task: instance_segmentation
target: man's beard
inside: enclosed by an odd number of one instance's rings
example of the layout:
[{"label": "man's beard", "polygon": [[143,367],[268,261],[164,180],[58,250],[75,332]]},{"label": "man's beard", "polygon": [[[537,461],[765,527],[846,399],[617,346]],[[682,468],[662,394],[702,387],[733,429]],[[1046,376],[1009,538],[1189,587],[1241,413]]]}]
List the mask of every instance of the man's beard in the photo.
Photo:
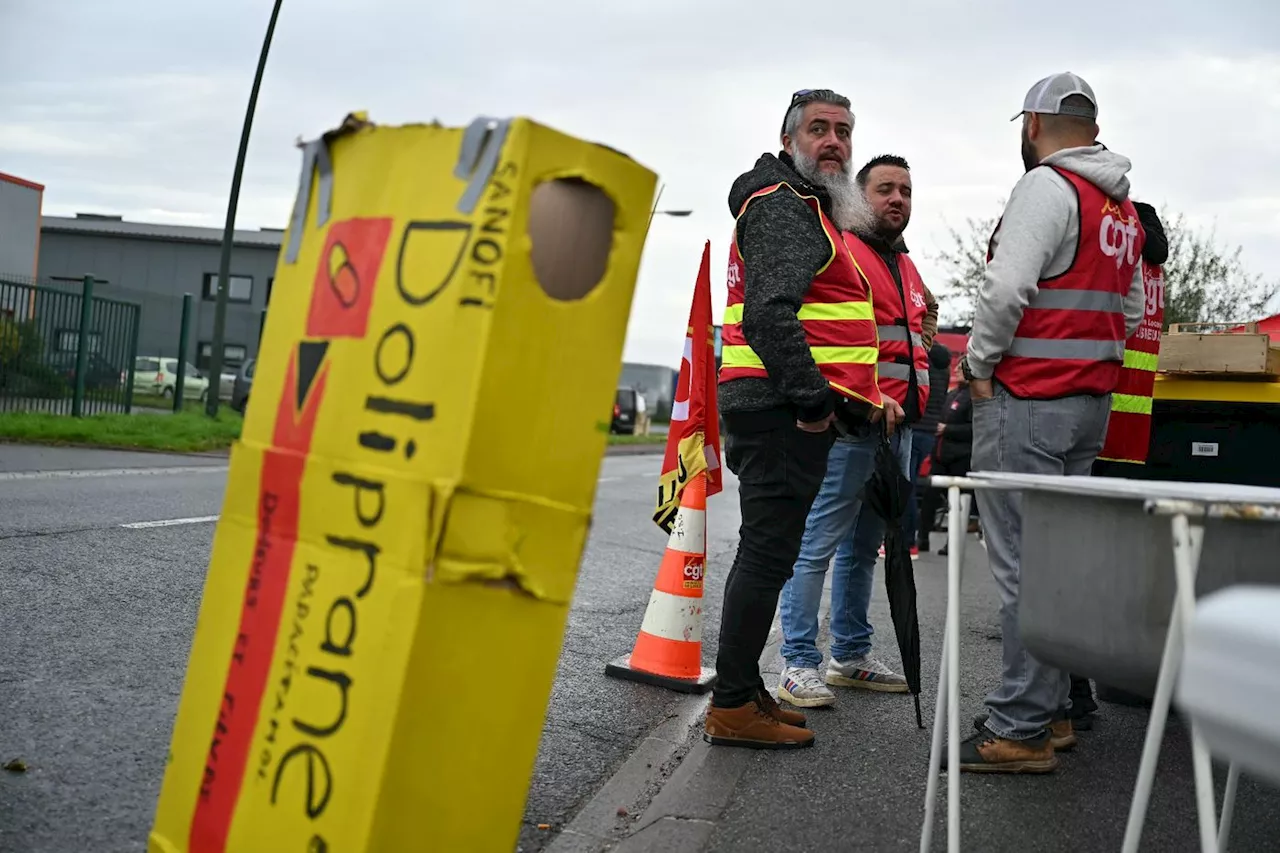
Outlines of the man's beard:
[{"label": "man's beard", "polygon": [[840,230],[863,234],[875,229],[875,216],[865,197],[851,178],[849,161],[844,162],[839,173],[820,171],[818,162],[797,150],[792,156],[799,174],[810,182],[827,190],[830,196],[832,205],[832,221]]},{"label": "man's beard", "polygon": [[1039,158],[1030,140],[1024,127],[1021,138],[1021,154],[1025,169],[1028,172],[1035,168],[1039,165]]}]

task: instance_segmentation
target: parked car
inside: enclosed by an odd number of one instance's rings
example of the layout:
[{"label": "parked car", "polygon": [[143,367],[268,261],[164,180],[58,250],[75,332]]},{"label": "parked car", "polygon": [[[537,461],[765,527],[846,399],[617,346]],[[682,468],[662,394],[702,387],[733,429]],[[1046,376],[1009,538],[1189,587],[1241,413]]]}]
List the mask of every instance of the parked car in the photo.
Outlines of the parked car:
[{"label": "parked car", "polygon": [[619,434],[644,435],[648,433],[650,422],[644,397],[639,391],[633,388],[618,388],[616,396],[611,427],[611,432]]},{"label": "parked car", "polygon": [[[134,380],[134,392],[155,395],[172,399],[176,385],[178,365],[178,359],[155,356],[146,356],[135,359]],[[206,397],[209,386],[208,380],[199,369],[186,362],[183,387],[184,399],[193,398],[203,401]]]},{"label": "parked car", "polygon": [[235,376],[230,398],[230,405],[232,409],[243,415],[245,413],[252,384],[257,359],[250,358],[245,361]]},{"label": "parked car", "polygon": [[[110,363],[98,354],[88,353],[85,375],[85,389],[90,391],[115,389],[122,385],[120,368]],[[69,386],[74,386],[76,377],[77,354],[73,352],[60,352],[52,355],[49,361],[50,366],[61,375]]]}]

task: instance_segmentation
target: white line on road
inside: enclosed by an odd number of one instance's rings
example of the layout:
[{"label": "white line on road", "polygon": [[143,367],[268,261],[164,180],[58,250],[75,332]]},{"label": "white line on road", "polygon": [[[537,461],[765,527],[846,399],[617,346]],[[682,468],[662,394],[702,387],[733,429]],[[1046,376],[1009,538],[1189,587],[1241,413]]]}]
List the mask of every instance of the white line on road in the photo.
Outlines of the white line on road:
[{"label": "white line on road", "polygon": [[219,515],[183,518],[166,520],[138,522],[122,524],[119,527],[130,529],[142,529],[182,525],[215,522],[219,519]]},{"label": "white line on road", "polygon": [[78,478],[93,478],[146,475],[178,475],[216,473],[226,473],[230,467],[225,465],[214,466],[184,466],[174,467],[73,470],[16,472],[0,472],[0,482],[31,480],[65,479]]}]

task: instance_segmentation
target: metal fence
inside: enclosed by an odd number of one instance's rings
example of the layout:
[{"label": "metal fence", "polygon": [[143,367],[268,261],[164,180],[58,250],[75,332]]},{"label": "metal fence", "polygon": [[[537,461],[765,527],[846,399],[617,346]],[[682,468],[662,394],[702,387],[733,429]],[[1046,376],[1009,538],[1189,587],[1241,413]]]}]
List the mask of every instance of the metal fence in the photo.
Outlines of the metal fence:
[{"label": "metal fence", "polygon": [[140,313],[139,304],[94,296],[92,278],[88,277],[76,288],[45,286],[29,280],[0,275],[0,411],[35,411],[76,416],[131,411]]}]

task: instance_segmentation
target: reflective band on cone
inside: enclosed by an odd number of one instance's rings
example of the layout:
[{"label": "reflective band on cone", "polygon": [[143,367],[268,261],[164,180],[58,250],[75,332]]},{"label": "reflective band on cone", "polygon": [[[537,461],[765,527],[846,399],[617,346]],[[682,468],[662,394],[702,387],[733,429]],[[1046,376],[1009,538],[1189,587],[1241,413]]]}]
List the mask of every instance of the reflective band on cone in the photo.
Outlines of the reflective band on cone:
[{"label": "reflective band on cone", "polygon": [[706,474],[697,474],[685,487],[644,618],[632,653],[608,664],[605,674],[621,678],[655,684],[683,692],[700,693],[710,689],[715,679],[715,671],[701,666],[701,631],[703,612],[702,600],[705,577]]}]

